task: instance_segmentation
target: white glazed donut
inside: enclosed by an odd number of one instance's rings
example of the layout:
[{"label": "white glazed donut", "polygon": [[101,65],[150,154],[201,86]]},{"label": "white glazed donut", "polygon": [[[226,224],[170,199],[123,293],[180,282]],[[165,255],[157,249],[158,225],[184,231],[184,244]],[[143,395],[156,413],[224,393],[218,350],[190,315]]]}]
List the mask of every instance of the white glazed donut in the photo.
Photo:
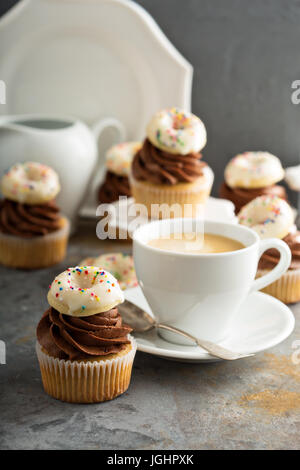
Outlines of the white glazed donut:
[{"label": "white glazed donut", "polygon": [[120,176],[127,176],[129,175],[132,162],[134,155],[140,150],[141,146],[141,142],[125,142],[114,146],[109,149],[106,153],[106,166],[108,170]]},{"label": "white glazed donut", "polygon": [[134,264],[133,257],[122,253],[110,253],[101,255],[95,258],[88,258],[80,262],[81,265],[88,264],[92,264],[110,272],[117,279],[122,290],[135,287],[138,285]]},{"label": "white glazed donut", "polygon": [[154,146],[160,149],[173,154],[180,154],[184,155],[190,153],[197,153],[205,146],[207,139],[206,130],[204,124],[198,117],[193,114],[174,107],[173,108],[160,111],[153,116],[147,127],[147,137]]},{"label": "white glazed donut", "polygon": [[1,184],[1,189],[4,196],[8,199],[26,204],[42,204],[54,199],[60,190],[60,186],[57,173],[51,168],[40,163],[34,162],[28,162],[24,163],[17,163],[3,176]]},{"label": "white glazed donut", "polygon": [[288,184],[289,188],[295,191],[300,191],[300,165],[296,165],[298,166],[290,167],[285,169],[285,180]]},{"label": "white glazed donut", "polygon": [[273,237],[282,239],[289,233],[294,224],[294,215],[292,209],[286,201],[276,196],[266,195],[257,197],[242,208],[238,215],[239,224],[252,228],[262,239],[269,238],[273,238]]},{"label": "white glazed donut", "polygon": [[57,276],[51,284],[48,294],[48,301],[50,305],[61,313],[80,317],[87,316],[107,311],[116,306],[124,301],[124,295],[116,279],[109,272],[94,266],[79,266],[69,268]]},{"label": "white glazed donut", "polygon": [[259,152],[245,152],[234,157],[227,165],[225,169],[225,180],[227,185],[231,187],[247,188],[251,189],[264,187],[272,185],[284,178],[284,172],[280,160],[275,156],[267,152],[257,151]]}]

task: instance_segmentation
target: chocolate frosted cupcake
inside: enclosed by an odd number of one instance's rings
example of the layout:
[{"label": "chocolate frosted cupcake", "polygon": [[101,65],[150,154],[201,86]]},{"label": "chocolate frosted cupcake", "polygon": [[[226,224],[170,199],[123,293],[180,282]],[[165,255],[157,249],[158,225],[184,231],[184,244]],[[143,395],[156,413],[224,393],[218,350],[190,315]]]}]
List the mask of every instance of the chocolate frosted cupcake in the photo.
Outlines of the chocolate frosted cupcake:
[{"label": "chocolate frosted cupcake", "polygon": [[224,181],[220,189],[220,197],[229,200],[233,202],[235,206],[235,212],[238,213],[243,206],[257,197],[266,195],[277,196],[281,198],[286,200],[287,196],[286,191],[284,187],[279,185],[273,185],[262,188],[249,189],[243,188],[231,188]]},{"label": "chocolate frosted cupcake", "polygon": [[225,169],[225,180],[221,186],[219,194],[221,198],[227,199],[233,202],[238,213],[242,207],[257,197],[270,195],[279,197],[286,200],[287,196],[285,187],[275,184],[284,177],[284,171],[278,158],[267,152],[245,152],[233,158],[228,164]]},{"label": "chocolate frosted cupcake", "polygon": [[36,348],[42,376],[43,385],[46,392],[54,398],[73,403],[87,403],[100,402],[113,399],[127,390],[130,382],[132,366],[136,350],[136,343],[129,333],[133,330],[122,323],[122,319],[118,311],[117,305],[124,301],[124,297],[116,279],[108,272],[92,266],[79,267],[70,268],[56,277],[50,287],[48,298],[50,307],[44,314],[37,327],[37,344]]},{"label": "chocolate frosted cupcake", "polygon": [[10,267],[31,269],[46,267],[60,262],[65,255],[69,230],[69,221],[60,214],[58,207],[53,199],[60,190],[57,174],[49,167],[33,162],[27,163],[14,165],[2,179],[1,186],[2,192],[5,197],[0,203],[0,263]]},{"label": "chocolate frosted cupcake", "polygon": [[[291,250],[292,256],[291,264],[288,270],[280,279],[263,289],[263,291],[273,296],[286,303],[300,302],[300,232],[294,227],[288,235],[282,239],[286,242]],[[261,277],[276,266],[279,261],[279,251],[272,249],[265,252],[260,259],[258,267],[257,277]]]},{"label": "chocolate frosted cupcake", "polygon": [[[161,111],[154,116],[147,127],[147,136],[140,151],[138,151],[133,161],[130,181],[135,202],[144,204],[148,211],[148,216],[156,218],[188,216],[193,216],[197,215],[199,207],[203,205],[210,193],[213,181],[213,172],[206,163],[202,161],[200,151],[206,143],[206,130],[200,119],[191,113],[187,113],[176,108]],[[174,212],[169,210],[172,205],[176,205]],[[191,205],[186,209],[184,205]]]},{"label": "chocolate frosted cupcake", "polygon": [[106,163],[107,171],[104,180],[99,189],[98,196],[99,203],[111,203],[119,199],[120,196],[124,196],[131,197],[131,191],[128,177],[133,157],[142,145],[138,142],[125,142],[114,146],[109,149],[106,154]]},{"label": "chocolate frosted cupcake", "polygon": [[[273,296],[286,303],[290,303],[300,301],[300,233],[294,224],[294,214],[292,209],[288,203],[283,199],[272,195],[265,195],[256,198],[243,207],[238,216],[239,223],[248,227],[255,231],[261,239],[270,239],[275,238],[282,239],[289,247],[291,251],[291,262],[288,270],[276,281],[264,288],[263,291]],[[279,252],[275,249],[269,249],[262,254],[258,264],[257,277],[261,277],[269,272],[278,264],[280,257]]]}]

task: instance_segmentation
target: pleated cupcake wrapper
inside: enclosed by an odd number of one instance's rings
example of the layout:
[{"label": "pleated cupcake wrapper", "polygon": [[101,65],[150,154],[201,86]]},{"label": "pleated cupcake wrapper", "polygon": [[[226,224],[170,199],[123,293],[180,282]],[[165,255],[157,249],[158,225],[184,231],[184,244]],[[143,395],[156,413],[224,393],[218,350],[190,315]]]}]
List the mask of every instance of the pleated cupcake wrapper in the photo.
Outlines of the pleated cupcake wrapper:
[{"label": "pleated cupcake wrapper", "polygon": [[54,358],[43,352],[39,342],[36,343],[36,350],[41,372],[44,389],[51,396],[60,400],[72,403],[95,403],[110,400],[125,392],[129,386],[133,362],[135,356],[137,345],[133,337],[129,335],[131,343],[131,350],[124,354],[111,359],[96,361],[73,361]]},{"label": "pleated cupcake wrapper", "polygon": [[29,239],[7,234],[0,233],[0,264],[10,267],[28,269],[35,269],[50,266],[59,263],[65,256],[68,238],[70,230],[69,220],[63,217],[64,224],[63,227],[54,232],[41,236],[37,236]]},{"label": "pleated cupcake wrapper", "polygon": [[[151,206],[155,204],[161,205],[166,204],[171,207],[174,204],[179,205],[181,209],[180,213],[175,215],[175,217],[193,217],[200,215],[203,210],[204,204],[209,196],[213,182],[213,174],[210,168],[207,174],[207,178],[203,177],[198,182],[192,183],[182,183],[174,186],[170,186],[155,185],[138,181],[133,178],[130,180],[133,196],[136,203],[145,205],[147,209],[149,218],[152,217],[157,218],[174,217],[172,213],[169,216],[169,210],[162,210],[159,214],[159,210]],[[185,205],[192,205],[189,209],[184,208]]]},{"label": "pleated cupcake wrapper", "polygon": [[[284,274],[276,281],[264,288],[262,291],[275,297],[285,303],[292,303],[300,301],[300,269],[295,270],[289,270]],[[258,269],[256,277],[261,277],[271,271]]]}]

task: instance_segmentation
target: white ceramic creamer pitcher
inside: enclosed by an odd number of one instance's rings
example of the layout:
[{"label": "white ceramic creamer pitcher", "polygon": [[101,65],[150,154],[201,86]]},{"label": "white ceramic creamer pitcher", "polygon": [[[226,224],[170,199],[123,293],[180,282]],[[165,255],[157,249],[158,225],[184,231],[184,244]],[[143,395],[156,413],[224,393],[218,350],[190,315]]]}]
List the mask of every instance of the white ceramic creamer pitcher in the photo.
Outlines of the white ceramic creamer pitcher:
[{"label": "white ceramic creamer pitcher", "polygon": [[0,116],[0,178],[14,164],[18,162],[35,161],[51,166],[59,175],[62,188],[57,200],[62,211],[71,221],[73,227],[79,209],[85,198],[91,200],[99,179],[104,162],[97,158],[98,152],[97,143],[106,127],[111,127],[115,129],[117,134],[116,143],[125,139],[125,133],[123,125],[114,118],[105,118],[95,124],[92,129],[76,118],[47,116],[43,115],[17,115],[13,116]]}]

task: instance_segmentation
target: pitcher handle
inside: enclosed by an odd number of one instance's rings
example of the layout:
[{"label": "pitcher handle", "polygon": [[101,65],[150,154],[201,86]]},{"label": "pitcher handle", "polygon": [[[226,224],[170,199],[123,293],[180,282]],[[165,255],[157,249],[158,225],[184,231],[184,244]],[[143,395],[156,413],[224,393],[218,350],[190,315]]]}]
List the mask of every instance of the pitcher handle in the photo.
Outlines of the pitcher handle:
[{"label": "pitcher handle", "polygon": [[[111,128],[115,129],[117,138],[116,136],[115,142],[111,143],[120,143],[124,141],[126,137],[126,131],[124,125],[117,119],[112,117],[108,117],[97,121],[92,126],[92,131],[94,135],[98,149],[98,143],[100,138],[103,133],[107,128]],[[90,187],[92,192],[95,190],[100,181],[101,174],[105,166],[105,162],[103,156],[98,154],[98,157],[95,169],[94,170],[94,175],[91,181]]]},{"label": "pitcher handle", "polygon": [[254,281],[252,286],[249,292],[252,292],[263,289],[265,287],[280,278],[282,274],[287,271],[290,265],[291,261],[291,251],[289,247],[286,243],[279,239],[271,238],[271,239],[260,240],[259,254],[259,258],[266,250],[273,248],[278,250],[280,254],[280,258],[278,264],[269,272],[263,276],[258,278]]}]

